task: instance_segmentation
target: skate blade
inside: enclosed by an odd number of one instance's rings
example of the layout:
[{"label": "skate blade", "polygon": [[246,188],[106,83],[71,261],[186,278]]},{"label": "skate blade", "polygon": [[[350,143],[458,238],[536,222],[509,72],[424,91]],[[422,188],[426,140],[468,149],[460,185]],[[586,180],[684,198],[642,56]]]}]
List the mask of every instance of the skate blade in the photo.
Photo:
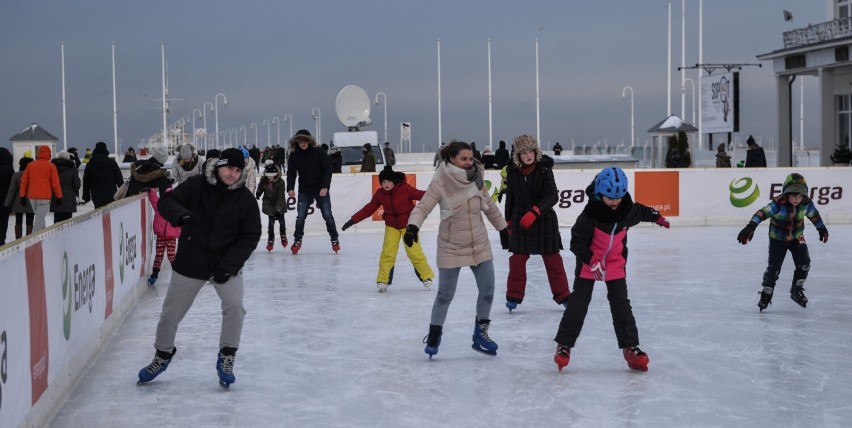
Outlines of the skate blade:
[{"label": "skate blade", "polygon": [[628,364],[629,368],[636,371],[646,372],[648,371],[648,367],[646,366],[642,366],[632,365]]},{"label": "skate blade", "polygon": [[231,384],[223,381],[219,381],[220,386],[225,389],[229,389],[229,388]]},{"label": "skate blade", "polygon": [[472,349],[473,349],[478,352],[488,355],[492,356],[496,356],[497,352],[496,350],[491,351],[480,347],[475,344],[472,344]]}]

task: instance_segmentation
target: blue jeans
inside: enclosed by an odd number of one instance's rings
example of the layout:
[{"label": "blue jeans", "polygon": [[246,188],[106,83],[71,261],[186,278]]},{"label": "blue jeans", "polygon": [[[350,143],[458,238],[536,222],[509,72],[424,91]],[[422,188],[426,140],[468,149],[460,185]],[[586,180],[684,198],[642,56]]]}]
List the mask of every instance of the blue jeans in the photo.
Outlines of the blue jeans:
[{"label": "blue jeans", "polygon": [[330,196],[327,192],[326,196],[319,196],[315,197],[307,194],[298,193],[297,206],[297,216],[294,235],[294,241],[301,241],[304,234],[304,226],[310,205],[316,200],[317,209],[319,209],[326,224],[327,230],[332,241],[338,241],[338,235],[335,222],[332,213]]}]

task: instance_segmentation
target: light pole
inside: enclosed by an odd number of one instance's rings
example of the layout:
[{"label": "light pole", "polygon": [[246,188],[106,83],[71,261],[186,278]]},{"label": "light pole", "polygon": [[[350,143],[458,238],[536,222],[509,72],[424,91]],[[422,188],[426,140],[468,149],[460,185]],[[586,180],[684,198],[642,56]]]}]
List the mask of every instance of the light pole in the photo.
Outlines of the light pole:
[{"label": "light pole", "polygon": [[320,108],[316,107],[312,109],[312,116],[315,120],[316,124],[315,130],[317,137],[318,144],[322,145],[321,132],[321,112]]},{"label": "light pole", "polygon": [[[695,101],[696,101],[695,96],[695,83],[693,79],[689,78],[684,78],[684,82],[688,81],[691,85],[691,94],[692,96],[691,101],[692,107],[692,122],[690,122],[694,125],[696,124],[696,120]],[[682,89],[685,93],[685,86],[684,85]]]},{"label": "light pole", "polygon": [[293,130],[292,115],[288,113],[287,113],[283,115],[284,119],[284,122],[288,122],[289,123],[289,127],[288,142],[293,135]]},{"label": "light pole", "polygon": [[632,148],[634,144],[634,95],[633,88],[629,86],[624,86],[622,93],[623,100],[626,96],[626,92],[629,88],[630,92],[631,120],[631,140],[630,147]]},{"label": "light pole", "polygon": [[247,144],[246,137],[246,127],[245,125],[241,125],[240,128],[243,132],[243,134],[244,140],[243,138],[244,144]]},{"label": "light pole", "polygon": [[201,117],[202,113],[203,112],[199,109],[193,109],[192,120],[192,124],[193,142],[197,149],[198,144],[196,138],[196,128],[195,121],[196,117]]},{"label": "light pole", "polygon": [[213,112],[214,110],[214,103],[207,101],[202,105],[203,124],[205,131],[205,139],[204,137],[205,145],[204,147],[205,151],[205,156],[208,149],[208,135],[209,133],[207,129],[206,118],[206,108],[209,103],[210,107],[210,111]]},{"label": "light pole", "polygon": [[270,147],[271,143],[271,134],[270,130],[271,124],[270,120],[266,119],[264,119],[262,123],[267,127],[267,147]]},{"label": "light pole", "polygon": [[255,131],[255,146],[257,146],[258,138],[258,127],[257,123],[253,122],[252,121],[250,128],[253,127]]},{"label": "light pole", "polygon": [[214,109],[216,132],[216,149],[219,150],[219,135],[218,112],[218,97],[221,96],[223,97],[223,107],[227,105],[227,100],[225,94],[219,92],[214,99]]},{"label": "light pole", "polygon": [[277,141],[276,145],[279,146],[280,146],[280,119],[277,117],[273,117],[272,122],[277,124]]},{"label": "light pole", "polygon": [[233,134],[234,145],[230,147],[237,147],[239,146],[238,135],[238,131],[237,127],[233,127],[228,130]]},{"label": "light pole", "polygon": [[379,95],[382,95],[383,99],[384,113],[384,142],[388,142],[387,125],[387,103],[386,94],[383,92],[378,92],[375,97],[375,104],[378,105],[379,103]]}]

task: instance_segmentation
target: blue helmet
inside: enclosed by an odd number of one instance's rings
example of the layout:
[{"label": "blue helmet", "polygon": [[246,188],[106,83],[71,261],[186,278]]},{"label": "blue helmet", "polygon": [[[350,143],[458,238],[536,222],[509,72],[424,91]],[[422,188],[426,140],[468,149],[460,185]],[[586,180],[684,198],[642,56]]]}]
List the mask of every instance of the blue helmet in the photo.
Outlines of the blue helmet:
[{"label": "blue helmet", "polygon": [[240,147],[240,149],[245,159],[250,157],[250,154],[247,148],[243,147]]},{"label": "blue helmet", "polygon": [[602,195],[612,199],[621,199],[627,192],[628,181],[626,175],[622,169],[618,167],[607,167],[599,172],[594,181],[594,193]]}]

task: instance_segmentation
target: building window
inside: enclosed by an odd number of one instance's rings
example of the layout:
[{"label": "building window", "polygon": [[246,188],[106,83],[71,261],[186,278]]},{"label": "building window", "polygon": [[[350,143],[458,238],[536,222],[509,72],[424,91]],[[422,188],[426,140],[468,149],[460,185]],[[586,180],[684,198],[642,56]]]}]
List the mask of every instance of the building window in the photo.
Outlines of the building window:
[{"label": "building window", "polygon": [[850,12],[852,9],[852,7],[849,6],[852,5],[852,0],[836,0],[836,14],[835,19],[842,19],[851,17]]},{"label": "building window", "polygon": [[848,143],[852,138],[852,95],[845,95],[837,96],[838,102],[838,120],[839,130],[838,135],[839,139],[838,143]]}]

